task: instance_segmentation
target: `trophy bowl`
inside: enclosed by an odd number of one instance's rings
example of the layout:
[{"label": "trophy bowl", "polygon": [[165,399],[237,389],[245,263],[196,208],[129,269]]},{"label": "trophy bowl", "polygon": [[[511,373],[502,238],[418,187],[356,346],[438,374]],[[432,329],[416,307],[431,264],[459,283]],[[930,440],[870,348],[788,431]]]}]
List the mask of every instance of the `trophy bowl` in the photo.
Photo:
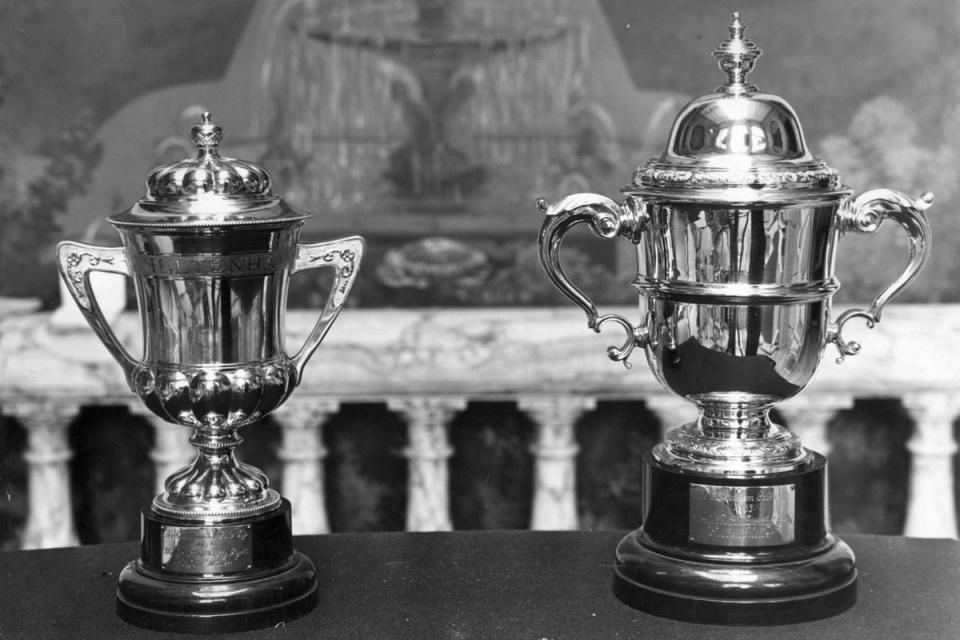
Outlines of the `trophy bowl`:
[{"label": "trophy bowl", "polygon": [[[537,202],[545,217],[538,240],[542,264],[555,286],[586,312],[591,330],[611,321],[626,331],[626,342],[608,349],[610,358],[626,362],[634,348],[643,348],[656,379],[671,392],[692,402],[700,413],[696,421],[676,427],[644,457],[642,527],[626,536],[617,549],[613,592],[628,605],[657,615],[695,621],[736,624],[776,624],[828,617],[855,604],[857,574],[852,550],[828,531],[825,457],[802,446],[797,436],[769,419],[774,404],[799,393],[811,379],[828,344],[835,343],[842,358],[858,353],[860,345],[843,337],[844,324],[857,317],[874,326],[887,302],[920,271],[929,250],[929,229],[923,212],[933,201],[929,193],[916,201],[889,189],[875,189],[857,196],[840,182],[838,172],[809,154],[794,110],[778,96],[762,93],[745,79],[761,50],[743,37],[744,25],[734,13],[729,39],[713,51],[728,79],[723,86],[688,103],[675,119],[665,153],[637,169],[621,204],[599,194],[572,194],[555,203]],[[567,231],[584,222],[601,238],[625,237],[636,245],[638,269],[632,284],[638,293],[641,319],[638,325],[617,314],[600,315],[595,304],[567,278],[560,263],[560,247]],[[896,221],[909,235],[909,255],[903,271],[864,309],[852,309],[833,319],[830,298],[840,285],[833,272],[838,241],[846,232],[874,232],[886,218]]]},{"label": "trophy bowl", "polygon": [[[169,422],[192,428],[196,459],[165,480],[165,490],[142,513],[141,556],[121,571],[117,595],[118,614],[128,622],[155,630],[217,633],[266,627],[301,616],[317,605],[316,574],[312,561],[293,549],[290,504],[271,488],[265,473],[236,459],[234,450],[242,441],[237,429],[261,419],[283,403],[296,387],[305,366],[338,315],[353,284],[364,250],[363,238],[353,237],[315,244],[300,244],[297,239],[307,215],[272,194],[269,174],[258,166],[219,155],[222,130],[206,113],[192,131],[197,157],[155,168],[148,177],[146,198],[108,219],[121,235],[123,247],[100,247],[71,241],[58,244],[58,262],[62,277],[90,325],[123,369],[129,387],[153,413]],[[135,360],[119,342],[98,307],[89,275],[97,270],[126,274],[134,281],[144,337],[143,358]],[[304,345],[292,356],[285,351],[283,323],[289,279],[294,272],[327,266],[335,272],[329,297]]]}]

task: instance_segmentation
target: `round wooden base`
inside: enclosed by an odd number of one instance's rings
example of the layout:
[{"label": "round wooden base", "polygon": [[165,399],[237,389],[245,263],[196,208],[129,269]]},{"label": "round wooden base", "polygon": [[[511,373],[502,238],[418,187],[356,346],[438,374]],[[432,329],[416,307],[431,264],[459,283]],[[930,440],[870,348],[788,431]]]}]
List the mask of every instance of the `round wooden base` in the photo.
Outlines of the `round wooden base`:
[{"label": "round wooden base", "polygon": [[117,610],[120,617],[131,624],[154,630],[190,633],[226,633],[264,628],[297,618],[311,611],[317,604],[316,571],[311,560],[292,549],[289,502],[284,500],[278,509],[258,517],[212,524],[178,521],[147,510],[143,512],[143,534],[140,559],[130,563],[121,571],[117,593]]}]

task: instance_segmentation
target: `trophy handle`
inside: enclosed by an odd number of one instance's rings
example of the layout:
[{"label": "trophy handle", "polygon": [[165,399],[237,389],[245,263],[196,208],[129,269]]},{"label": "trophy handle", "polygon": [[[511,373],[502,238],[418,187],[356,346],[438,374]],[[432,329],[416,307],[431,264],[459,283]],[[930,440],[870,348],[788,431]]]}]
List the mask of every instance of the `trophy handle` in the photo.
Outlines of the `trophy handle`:
[{"label": "trophy handle", "polygon": [[335,275],[330,294],[319,318],[304,344],[292,359],[296,367],[298,380],[307,362],[321,342],[337,317],[355,281],[365,249],[365,240],[357,235],[346,238],[320,243],[298,245],[298,254],[292,273],[320,267],[332,267]]},{"label": "trophy handle", "polygon": [[611,360],[622,361],[627,368],[632,367],[627,360],[635,347],[644,347],[648,342],[647,328],[643,325],[635,326],[627,319],[617,314],[599,315],[596,305],[575,285],[569,280],[560,263],[559,252],[565,234],[572,228],[582,223],[589,223],[592,230],[600,237],[610,239],[622,234],[636,242],[645,225],[646,217],[642,214],[639,200],[631,195],[622,206],[605,196],[589,193],[572,194],[552,205],[542,198],[537,201],[537,207],[546,217],[539,233],[539,252],[541,263],[551,281],[565,295],[585,311],[589,328],[599,333],[603,322],[612,321],[621,326],[627,334],[626,340],[621,347],[609,346],[606,353]]},{"label": "trophy handle", "polygon": [[123,247],[103,247],[72,241],[59,242],[57,249],[57,259],[59,271],[68,289],[88,323],[114,358],[120,364],[129,383],[138,362],[132,358],[119,341],[104,316],[96,299],[90,280],[90,273],[98,271],[130,275]]},{"label": "trophy handle", "polygon": [[882,311],[887,302],[912,280],[924,265],[930,250],[930,230],[924,211],[934,202],[934,195],[928,192],[915,201],[900,192],[887,189],[874,189],[859,195],[841,210],[840,232],[855,231],[865,233],[874,233],[887,218],[894,219],[909,235],[909,260],[899,276],[875,298],[869,309],[851,309],[840,315],[827,338],[837,345],[840,355],[837,361],[841,363],[845,356],[858,354],[862,346],[857,342],[845,340],[842,335],[843,326],[854,317],[864,318],[868,327],[872,328],[880,320]]}]

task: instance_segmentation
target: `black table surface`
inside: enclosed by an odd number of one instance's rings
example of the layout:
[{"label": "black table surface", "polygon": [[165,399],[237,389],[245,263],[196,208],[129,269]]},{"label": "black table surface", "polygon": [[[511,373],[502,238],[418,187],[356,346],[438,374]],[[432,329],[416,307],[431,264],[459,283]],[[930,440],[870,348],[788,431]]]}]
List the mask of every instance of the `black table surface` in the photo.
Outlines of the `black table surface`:
[{"label": "black table surface", "polygon": [[[475,532],[338,534],[296,538],[296,547],[314,560],[319,571],[320,605],[311,614],[276,628],[221,636],[254,639],[344,638],[381,639],[393,638],[461,640],[479,638],[534,640],[649,638],[671,638],[705,640],[741,638],[818,639],[894,638],[915,640],[960,638],[960,542],[876,536],[844,536],[859,558],[859,600],[853,610],[829,619],[787,626],[727,627],[676,622],[637,612],[620,603],[610,592],[613,551],[623,532],[565,532],[479,531]],[[126,543],[49,550],[0,553],[0,639],[210,638],[206,636],[155,633],[132,627],[115,616],[116,573],[139,551],[136,544]]]}]

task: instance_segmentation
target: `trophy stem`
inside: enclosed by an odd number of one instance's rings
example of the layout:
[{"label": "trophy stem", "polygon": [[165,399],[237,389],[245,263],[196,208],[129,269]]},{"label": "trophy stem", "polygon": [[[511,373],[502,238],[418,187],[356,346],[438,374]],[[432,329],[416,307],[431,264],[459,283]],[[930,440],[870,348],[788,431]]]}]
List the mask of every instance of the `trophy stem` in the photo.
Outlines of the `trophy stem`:
[{"label": "trophy stem", "polygon": [[184,520],[212,521],[260,515],[277,508],[280,504],[280,495],[269,488],[269,481],[266,475],[254,466],[240,462],[235,455],[234,449],[243,442],[237,427],[227,428],[202,425],[195,428],[190,441],[197,450],[197,456],[191,464],[171,475],[165,483],[165,492],[153,500],[153,509],[160,514]]},{"label": "trophy stem", "polygon": [[711,394],[691,398],[696,404],[700,413],[697,424],[704,436],[709,438],[736,439],[763,438],[775,427],[768,416],[776,398],[765,396],[755,396],[743,394],[735,394],[736,397],[729,397],[729,394]]},{"label": "trophy stem", "polygon": [[653,449],[652,454],[657,461],[685,470],[727,476],[731,474],[758,475],[795,471],[809,464],[812,458],[810,453],[803,448],[797,435],[771,421],[769,413],[778,397],[759,394],[721,392],[687,396],[698,407],[700,414],[698,419],[668,433],[661,444]]},{"label": "trophy stem", "polygon": [[129,563],[120,574],[117,595],[117,612],[123,620],[149,629],[187,633],[220,633],[263,628],[300,617],[317,606],[316,570],[311,560],[293,549],[290,503],[269,487],[267,477],[258,469],[237,460],[233,451],[243,440],[235,427],[205,425],[196,426],[190,441],[197,450],[195,461],[167,478],[165,489],[141,515],[141,558]]}]

